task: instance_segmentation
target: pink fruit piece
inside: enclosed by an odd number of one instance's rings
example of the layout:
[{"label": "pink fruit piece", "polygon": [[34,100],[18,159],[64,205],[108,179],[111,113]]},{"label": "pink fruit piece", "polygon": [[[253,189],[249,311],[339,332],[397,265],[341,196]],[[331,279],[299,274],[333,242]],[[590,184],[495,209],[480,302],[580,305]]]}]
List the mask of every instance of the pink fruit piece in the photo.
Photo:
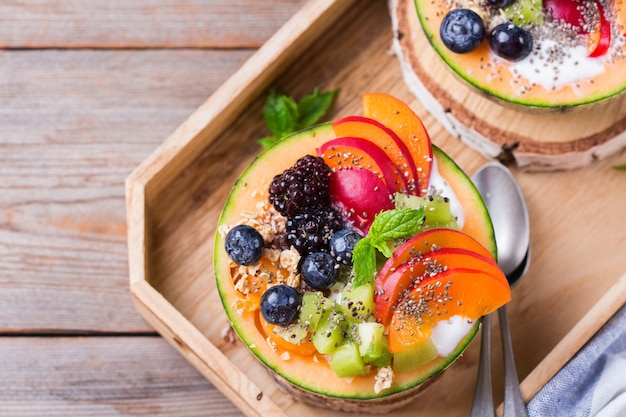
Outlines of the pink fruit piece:
[{"label": "pink fruit piece", "polygon": [[361,116],[348,116],[333,122],[333,129],[338,137],[361,137],[370,141],[381,148],[396,165],[403,171],[406,178],[406,182],[409,188],[406,192],[413,194],[418,194],[416,184],[418,176],[417,169],[406,144],[400,139],[396,133],[379,122],[375,120]]},{"label": "pink fruit piece", "polygon": [[332,173],[329,190],[331,197],[331,203],[339,209],[343,218],[347,221],[353,223],[354,227],[366,235],[374,218],[380,211],[393,209],[392,195],[379,177],[369,170],[359,168],[338,170]]},{"label": "pink fruit piece", "polygon": [[360,168],[369,170],[382,179],[390,193],[407,189],[406,180],[400,169],[379,146],[366,139],[358,137],[341,137],[327,142],[317,149],[318,155],[323,157],[326,164],[334,171],[346,169]]},{"label": "pink fruit piece", "polygon": [[543,3],[544,8],[549,16],[550,16],[555,20],[565,22],[581,29],[581,33],[585,33],[587,32],[584,27],[585,23],[585,18],[583,14],[583,3],[575,0],[544,0]]},{"label": "pink fruit piece", "polygon": [[[588,55],[591,57],[597,57],[607,53],[611,40],[611,33],[610,22],[606,18],[603,6],[598,1],[556,0],[543,0],[543,6],[547,14],[555,20],[563,22],[579,29],[579,33],[588,35]],[[593,15],[597,15],[597,22],[594,21]]]}]

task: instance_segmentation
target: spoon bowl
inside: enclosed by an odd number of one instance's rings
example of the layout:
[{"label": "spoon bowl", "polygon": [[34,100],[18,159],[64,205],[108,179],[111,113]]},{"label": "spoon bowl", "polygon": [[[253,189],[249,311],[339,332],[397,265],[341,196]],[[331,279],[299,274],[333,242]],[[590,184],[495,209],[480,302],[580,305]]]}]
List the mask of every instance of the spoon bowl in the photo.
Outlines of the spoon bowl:
[{"label": "spoon bowl", "polygon": [[[504,165],[494,162],[483,165],[472,178],[483,198],[492,219],[498,255],[498,263],[512,288],[525,274],[530,262],[530,243],[529,218],[526,204],[520,187],[513,175]],[[514,360],[506,310],[506,305],[497,310],[501,329],[505,376],[504,417],[528,417],[527,410],[521,396]],[[490,317],[485,318],[483,330],[477,382],[471,416],[489,417],[495,415],[493,401],[491,382]]]},{"label": "spoon bowl", "polygon": [[[530,242],[529,219],[526,204],[520,187],[510,170],[500,163],[492,162],[484,165],[475,173],[472,179],[482,196],[491,217],[494,229],[498,254],[498,263],[512,286],[523,274],[512,274],[523,262],[527,254]],[[512,283],[511,278],[515,278]]]}]

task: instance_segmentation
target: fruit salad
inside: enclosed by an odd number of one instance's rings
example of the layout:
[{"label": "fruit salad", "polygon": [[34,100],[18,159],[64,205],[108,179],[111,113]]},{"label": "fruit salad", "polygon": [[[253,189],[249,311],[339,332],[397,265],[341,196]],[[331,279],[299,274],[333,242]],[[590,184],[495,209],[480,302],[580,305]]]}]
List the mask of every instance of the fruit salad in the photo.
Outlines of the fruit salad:
[{"label": "fruit salad", "polygon": [[349,116],[295,134],[282,140],[259,156],[237,182],[221,216],[215,250],[215,270],[220,296],[233,327],[255,356],[292,385],[324,397],[362,400],[388,396],[415,388],[450,365],[461,354],[480,326],[480,318],[510,301],[510,288],[497,263],[492,225],[482,199],[469,179],[444,152],[432,144],[419,117],[404,103],[390,95],[376,93],[363,96],[363,116]]}]

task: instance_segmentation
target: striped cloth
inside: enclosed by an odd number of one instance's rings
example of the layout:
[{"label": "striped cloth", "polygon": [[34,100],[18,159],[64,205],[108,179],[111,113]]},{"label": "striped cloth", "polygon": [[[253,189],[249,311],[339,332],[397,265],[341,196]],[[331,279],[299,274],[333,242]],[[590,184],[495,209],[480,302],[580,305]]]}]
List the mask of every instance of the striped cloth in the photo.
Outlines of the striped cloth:
[{"label": "striped cloth", "polygon": [[528,404],[529,417],[585,417],[589,416],[606,417],[626,417],[626,306],[623,306],[579,352],[546,384]]}]

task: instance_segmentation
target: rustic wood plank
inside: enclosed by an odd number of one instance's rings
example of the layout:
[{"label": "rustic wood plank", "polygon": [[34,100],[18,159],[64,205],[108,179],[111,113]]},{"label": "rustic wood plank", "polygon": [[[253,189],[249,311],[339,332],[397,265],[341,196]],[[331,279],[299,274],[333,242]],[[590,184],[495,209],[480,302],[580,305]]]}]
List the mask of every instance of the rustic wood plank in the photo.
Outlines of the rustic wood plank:
[{"label": "rustic wood plank", "polygon": [[19,332],[152,331],[134,309],[128,287],[124,184],[125,177],[144,159],[250,55],[252,51],[163,50],[131,51],[66,51],[0,51],[0,306],[0,331]]},{"label": "rustic wood plank", "polygon": [[118,0],[102,2],[90,0],[77,2],[72,0],[8,0],[0,3],[0,47],[5,48],[157,48],[161,47],[192,48],[257,48],[267,39],[304,4],[306,0],[234,0],[226,2],[221,0],[160,0],[126,1]]},{"label": "rustic wood plank", "polygon": [[218,416],[234,417],[243,415],[171,346],[159,337],[94,337],[82,338],[24,337],[0,338],[0,367],[3,377],[0,392],[0,415],[8,417],[88,415],[93,416],[119,416],[123,415],[144,416],[166,415],[171,417]]}]

